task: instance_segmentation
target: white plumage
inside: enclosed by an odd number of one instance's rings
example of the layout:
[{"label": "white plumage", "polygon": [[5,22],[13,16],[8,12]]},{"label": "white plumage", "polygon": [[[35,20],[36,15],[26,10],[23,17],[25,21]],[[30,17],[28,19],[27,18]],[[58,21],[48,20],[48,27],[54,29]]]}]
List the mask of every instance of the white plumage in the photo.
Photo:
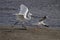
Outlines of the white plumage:
[{"label": "white plumage", "polygon": [[45,23],[45,19],[48,17],[46,16],[42,17],[39,21],[40,22],[34,23],[32,24],[34,25],[42,25],[46,27],[50,27]]},{"label": "white plumage", "polygon": [[21,21],[30,20],[31,19],[31,15],[32,15],[28,10],[28,9],[25,5],[21,4],[20,7],[20,11],[17,15],[16,13],[17,20]]},{"label": "white plumage", "polygon": [[[22,28],[23,26],[25,30],[27,28],[23,25],[25,21],[30,20],[31,20],[31,15],[32,15],[28,10],[28,9],[25,5],[21,4],[20,7],[20,12],[18,14],[14,14],[16,15],[16,20],[20,21],[21,23],[22,21]],[[15,25],[19,22],[17,22],[13,25]]]}]

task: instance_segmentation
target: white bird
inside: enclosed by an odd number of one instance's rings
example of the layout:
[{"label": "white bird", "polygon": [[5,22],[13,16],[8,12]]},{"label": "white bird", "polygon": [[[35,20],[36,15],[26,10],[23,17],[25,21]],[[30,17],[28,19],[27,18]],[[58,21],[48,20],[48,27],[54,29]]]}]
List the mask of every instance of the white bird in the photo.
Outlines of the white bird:
[{"label": "white bird", "polygon": [[[23,21],[19,19],[21,18],[18,17],[24,18],[23,19],[30,20],[31,19],[31,15],[32,15],[29,11],[28,13],[28,9],[25,5],[21,4],[20,7],[20,12],[17,14],[16,15],[18,19],[18,20]],[[22,16],[23,16],[24,17],[22,17]]]},{"label": "white bird", "polygon": [[[31,20],[31,15],[32,15],[28,10],[28,9],[25,5],[21,4],[20,7],[20,12],[17,14],[15,14],[17,18],[15,19],[17,20],[24,23],[24,21]],[[23,26],[26,30],[26,27],[22,25],[22,28]],[[18,23],[17,21],[14,25]]]}]

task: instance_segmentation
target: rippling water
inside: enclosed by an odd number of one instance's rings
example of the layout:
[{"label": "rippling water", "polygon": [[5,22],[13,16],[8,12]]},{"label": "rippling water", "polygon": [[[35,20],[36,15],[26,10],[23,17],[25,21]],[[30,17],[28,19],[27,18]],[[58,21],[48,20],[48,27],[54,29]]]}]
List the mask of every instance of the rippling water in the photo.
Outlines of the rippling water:
[{"label": "rippling water", "polygon": [[[12,14],[18,13],[20,8],[20,4],[24,4],[28,7],[30,12],[34,15],[42,17],[43,16],[48,16],[48,17],[45,21],[45,23],[51,26],[60,26],[60,1],[58,0],[36,0],[38,1],[34,0],[33,1],[31,0],[8,0],[10,1],[6,0],[2,1],[4,0],[0,0],[0,24],[9,25],[11,24],[12,26],[16,21],[16,16]],[[29,24],[38,22],[38,18],[34,19],[33,19],[27,22],[29,23],[26,24],[30,25]],[[21,23],[20,22],[20,24],[21,24]]]}]

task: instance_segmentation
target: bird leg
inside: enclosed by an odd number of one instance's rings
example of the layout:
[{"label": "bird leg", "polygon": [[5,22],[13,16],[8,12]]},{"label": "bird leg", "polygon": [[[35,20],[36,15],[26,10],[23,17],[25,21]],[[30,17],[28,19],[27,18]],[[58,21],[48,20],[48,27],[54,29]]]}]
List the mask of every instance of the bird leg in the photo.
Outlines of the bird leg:
[{"label": "bird leg", "polygon": [[[22,22],[22,27],[25,27],[23,28],[15,28],[15,29],[20,30],[26,30],[26,28]],[[15,25],[19,23],[19,22],[18,21],[13,24]],[[13,29],[14,26],[11,27],[13,28],[12,31],[14,31],[14,28]]]},{"label": "bird leg", "polygon": [[[20,30],[26,30],[26,27],[24,26],[24,22],[22,22],[22,27],[25,27],[23,28],[17,28]],[[20,23],[18,21],[13,25],[17,25],[15,24]]]},{"label": "bird leg", "polygon": [[24,22],[22,22],[22,27],[24,28],[20,30],[26,30],[28,29],[24,26]]},{"label": "bird leg", "polygon": [[15,25],[20,22],[18,22],[18,21],[13,24]]}]

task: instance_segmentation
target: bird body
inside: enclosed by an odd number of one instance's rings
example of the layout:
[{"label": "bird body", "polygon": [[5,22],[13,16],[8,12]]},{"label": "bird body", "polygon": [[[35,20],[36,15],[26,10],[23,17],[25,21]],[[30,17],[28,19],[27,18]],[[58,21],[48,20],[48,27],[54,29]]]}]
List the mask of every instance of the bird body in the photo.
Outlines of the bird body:
[{"label": "bird body", "polygon": [[40,26],[40,24],[46,26],[44,27],[49,27],[44,21],[46,20],[47,16],[45,16],[41,18],[38,23]]},{"label": "bird body", "polygon": [[42,25],[46,27],[50,27],[45,23],[45,21],[47,17],[48,16],[46,16],[42,17],[39,21],[40,22],[34,23],[32,24],[34,25]]},{"label": "bird body", "polygon": [[21,4],[20,7],[20,11],[17,15],[16,13],[17,20],[21,21],[30,20],[31,19],[31,15],[32,15],[29,11],[28,13],[28,9],[25,5]]}]

